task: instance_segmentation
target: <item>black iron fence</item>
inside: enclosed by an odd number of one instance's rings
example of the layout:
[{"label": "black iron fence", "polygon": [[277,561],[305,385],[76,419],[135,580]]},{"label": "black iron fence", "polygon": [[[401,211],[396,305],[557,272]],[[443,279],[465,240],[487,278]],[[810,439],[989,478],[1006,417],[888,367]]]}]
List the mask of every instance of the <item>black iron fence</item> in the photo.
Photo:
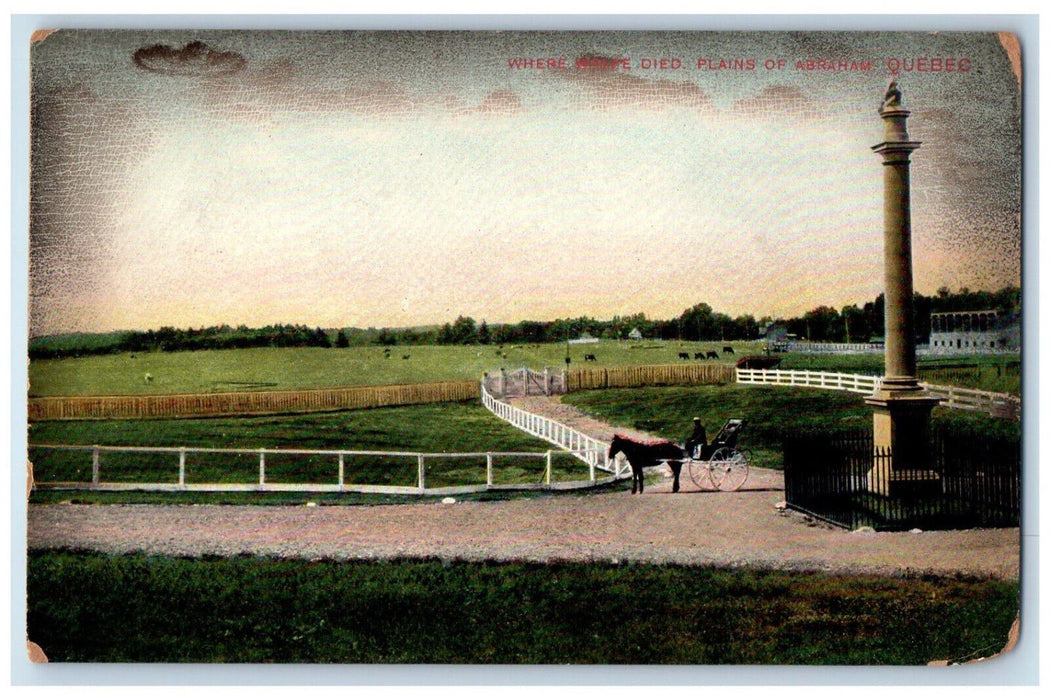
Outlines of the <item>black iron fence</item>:
[{"label": "black iron fence", "polygon": [[910,464],[894,458],[888,449],[875,448],[871,431],[797,435],[784,440],[785,489],[788,506],[852,530],[866,525],[878,530],[920,529],[955,529],[977,527],[1018,527],[1020,520],[1021,448],[1018,442],[1000,438],[989,438],[952,429],[934,431],[928,453],[912,459]]}]

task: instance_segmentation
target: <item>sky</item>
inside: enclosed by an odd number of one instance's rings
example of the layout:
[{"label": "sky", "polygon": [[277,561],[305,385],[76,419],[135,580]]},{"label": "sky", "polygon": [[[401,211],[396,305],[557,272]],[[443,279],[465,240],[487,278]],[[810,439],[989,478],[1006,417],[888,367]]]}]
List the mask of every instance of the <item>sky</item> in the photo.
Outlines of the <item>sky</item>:
[{"label": "sky", "polygon": [[[912,138],[923,143],[911,158],[913,261],[916,291],[1020,285],[1021,137],[1019,63],[1010,61],[1010,41],[991,33],[411,32],[61,31],[38,37],[31,50],[30,334],[296,322],[319,327],[393,327],[445,323],[462,314],[490,324],[586,315],[603,319],[635,313],[670,319],[700,301],[730,315],[793,316],[820,305],[864,304],[882,291],[882,164],[870,147],[884,139],[878,107],[896,68]],[[543,68],[522,68],[522,59],[542,59]]]}]

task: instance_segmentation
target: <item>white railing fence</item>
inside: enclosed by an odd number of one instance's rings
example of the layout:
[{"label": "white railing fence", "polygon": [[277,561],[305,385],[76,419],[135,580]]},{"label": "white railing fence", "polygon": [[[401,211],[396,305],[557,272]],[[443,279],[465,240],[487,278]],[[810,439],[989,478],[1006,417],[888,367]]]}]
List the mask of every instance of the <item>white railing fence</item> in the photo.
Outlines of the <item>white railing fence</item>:
[{"label": "white railing fence", "polygon": [[[737,368],[737,382],[747,384],[767,384],[787,386],[798,386],[847,391],[868,395],[874,394],[881,384],[883,378],[875,376],[801,370],[758,370]],[[1020,420],[1021,398],[1012,395],[964,388],[920,383],[929,393],[942,400],[941,405],[948,408],[983,412],[993,416]]]},{"label": "white railing fence", "polygon": [[986,413],[992,416],[1016,420],[1020,420],[1021,410],[1021,399],[1013,395],[956,387],[927,384],[922,385],[934,396],[942,400],[941,406],[954,409],[976,411]]},{"label": "white railing fence", "polygon": [[881,385],[881,377],[865,375],[801,370],[780,370],[776,369],[766,370],[737,368],[737,382],[747,384],[767,384],[810,387],[845,391],[864,394],[873,394]]},{"label": "white railing fence", "polygon": [[[488,490],[562,490],[611,482],[613,478],[596,479],[595,466],[606,453],[599,448],[578,448],[572,451],[441,453],[326,450],[258,449],[37,444],[28,446],[38,480],[33,485],[44,490],[81,489],[111,491],[143,490],[154,491],[266,492],[299,491],[431,495],[469,493]],[[353,458],[380,458],[395,465],[389,470],[411,485],[357,483],[348,478],[348,469]],[[289,458],[321,458],[322,462],[330,459],[331,479],[305,483],[274,477],[274,465],[286,465]],[[442,466],[455,461],[473,461],[479,469],[482,459],[485,465],[485,478],[477,483],[446,486],[428,486],[428,479],[442,481]],[[224,472],[237,475],[224,482],[199,482],[187,477],[187,462],[205,455],[224,455]],[[556,480],[554,461],[564,454],[591,465],[588,479]],[[86,452],[83,468],[48,467],[47,454],[57,452]],[[511,467],[522,472],[522,465],[535,462],[536,479],[527,483],[500,482],[500,471]],[[132,455],[136,457],[134,467],[107,465],[108,455]],[[171,460],[169,465],[154,466],[148,455],[160,455]],[[252,467],[235,470],[236,457],[251,459]],[[73,475],[72,479],[47,479],[49,475]],[[90,457],[90,479],[87,478],[87,453]]]},{"label": "white railing fence", "polygon": [[592,470],[597,469],[611,473],[618,479],[623,471],[621,460],[608,460],[609,444],[590,437],[570,427],[546,417],[530,413],[497,399],[490,394],[483,383],[481,387],[481,394],[483,405],[498,417],[527,433],[552,443],[587,461]]}]

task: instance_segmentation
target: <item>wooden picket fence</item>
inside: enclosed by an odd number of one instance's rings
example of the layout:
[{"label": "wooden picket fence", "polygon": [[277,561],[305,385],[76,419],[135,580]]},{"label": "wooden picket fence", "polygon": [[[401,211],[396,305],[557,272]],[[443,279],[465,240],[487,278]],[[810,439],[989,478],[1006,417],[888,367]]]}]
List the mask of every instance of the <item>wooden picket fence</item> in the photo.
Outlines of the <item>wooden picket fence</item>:
[{"label": "wooden picket fence", "polygon": [[733,383],[736,378],[734,365],[725,364],[677,364],[596,368],[580,368],[569,372],[568,391],[610,388],[622,388],[647,386],[706,385]]},{"label": "wooden picket fence", "polygon": [[209,416],[278,414],[381,407],[470,400],[480,398],[478,381],[462,381],[404,385],[368,386],[296,391],[239,392],[196,394],[74,397],[31,397],[28,402],[28,421],[87,419],[202,417]]}]

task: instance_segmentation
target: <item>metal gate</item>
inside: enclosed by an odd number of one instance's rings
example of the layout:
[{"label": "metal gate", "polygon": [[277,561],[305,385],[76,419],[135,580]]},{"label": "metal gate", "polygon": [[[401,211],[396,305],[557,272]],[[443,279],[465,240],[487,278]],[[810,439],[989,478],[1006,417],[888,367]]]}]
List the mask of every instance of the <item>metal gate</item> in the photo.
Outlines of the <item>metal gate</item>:
[{"label": "metal gate", "polygon": [[540,395],[564,394],[567,390],[567,380],[565,372],[555,373],[546,368],[542,371],[537,371],[526,368],[515,370],[500,370],[486,373],[483,380],[488,391],[494,397],[503,398]]}]

